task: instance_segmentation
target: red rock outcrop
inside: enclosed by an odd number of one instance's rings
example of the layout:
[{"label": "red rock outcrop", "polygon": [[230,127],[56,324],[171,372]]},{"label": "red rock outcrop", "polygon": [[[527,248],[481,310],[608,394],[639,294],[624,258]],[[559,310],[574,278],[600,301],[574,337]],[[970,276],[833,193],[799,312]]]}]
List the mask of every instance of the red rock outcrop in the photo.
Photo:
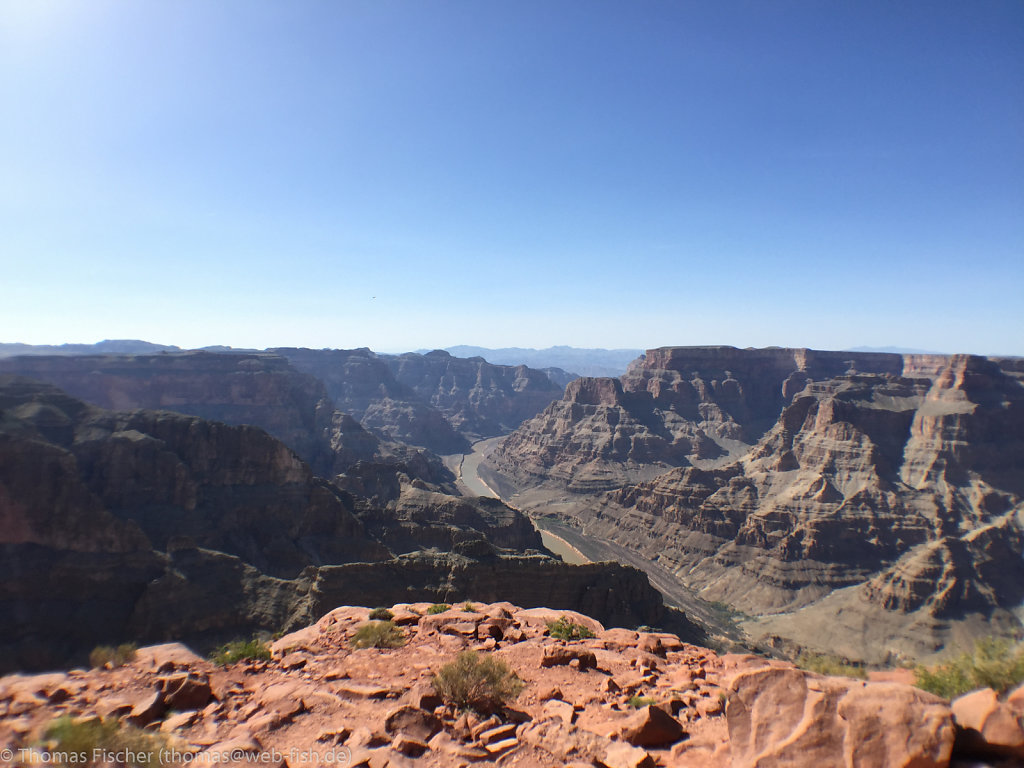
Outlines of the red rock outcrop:
[{"label": "red rock outcrop", "polygon": [[[949,704],[904,684],[865,682],[807,674],[785,663],[750,656],[720,655],[670,636],[606,628],[585,615],[541,609],[524,610],[506,602],[476,603],[429,616],[429,603],[398,604],[390,607],[405,643],[397,649],[353,649],[351,639],[369,617],[369,608],[335,607],[311,625],[275,640],[270,661],[242,661],[220,668],[174,644],[140,649],[135,659],[121,667],[0,678],[0,746],[26,762],[44,747],[45,728],[60,716],[144,726],[161,747],[179,752],[182,761],[285,766],[332,763],[356,766],[444,766],[480,764],[622,768],[752,768],[756,766],[893,766],[947,768],[955,744]],[[467,649],[505,661],[525,685],[517,697],[492,713],[460,712],[434,692],[431,682],[442,666]],[[595,637],[569,643],[549,636],[546,622],[561,616],[594,629]],[[543,660],[559,649],[590,655],[595,665],[546,665]]]}]

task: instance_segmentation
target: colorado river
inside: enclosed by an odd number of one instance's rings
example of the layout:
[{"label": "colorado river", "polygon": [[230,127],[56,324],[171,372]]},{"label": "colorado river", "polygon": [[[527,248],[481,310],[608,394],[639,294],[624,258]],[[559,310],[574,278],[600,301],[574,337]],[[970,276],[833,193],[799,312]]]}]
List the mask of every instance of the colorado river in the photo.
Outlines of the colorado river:
[{"label": "colorado river", "polygon": [[[459,465],[458,479],[470,492],[480,496],[500,498],[498,494],[480,477],[478,471],[480,463],[490,449],[503,439],[502,436],[479,441],[472,445],[472,453],[464,454]],[[540,528],[534,522],[534,526],[540,532],[543,544],[546,548],[560,557],[567,563],[578,564],[590,562],[580,551],[571,545],[561,537]]]}]

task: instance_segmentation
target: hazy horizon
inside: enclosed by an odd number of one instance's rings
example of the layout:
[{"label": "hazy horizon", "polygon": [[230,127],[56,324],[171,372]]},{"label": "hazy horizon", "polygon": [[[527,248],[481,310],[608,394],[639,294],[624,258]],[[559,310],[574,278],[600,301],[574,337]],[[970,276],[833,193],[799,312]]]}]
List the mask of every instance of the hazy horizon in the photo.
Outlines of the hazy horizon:
[{"label": "hazy horizon", "polygon": [[[101,339],[94,341],[76,341],[42,342],[29,346],[85,346],[108,342],[129,342],[140,341],[161,346],[177,347],[184,351],[221,347],[237,350],[251,349],[260,351],[277,347],[302,347],[314,349],[349,349],[368,348],[379,354],[423,353],[436,350],[446,350],[459,347],[474,347],[496,351],[516,349],[538,352],[560,349],[585,351],[589,350],[609,352],[616,352],[637,350],[641,352],[660,347],[703,347],[726,346],[740,348],[754,348],[777,347],[816,349],[820,351],[834,351],[909,354],[970,354],[992,357],[1019,357],[1023,355],[998,350],[942,349],[926,349],[897,345],[872,346],[868,345],[855,345],[847,347],[811,347],[805,344],[787,345],[738,345],[719,342],[697,343],[682,342],[674,344],[652,345],[637,345],[618,347],[588,347],[570,344],[555,344],[544,347],[530,347],[515,344],[498,347],[481,344],[447,344],[439,346],[380,348],[365,344],[357,344],[353,346],[288,344],[257,346],[218,343],[198,346],[187,346],[168,341],[155,341],[151,339],[123,338],[119,339]],[[0,344],[30,344],[26,342],[0,340]]]},{"label": "hazy horizon", "polygon": [[613,2],[609,0],[281,3],[268,1],[0,0],[0,100],[11,119],[0,121],[0,260],[4,277],[0,332],[14,343],[58,344],[67,339],[143,339],[182,346],[355,348],[395,351],[456,346],[642,348],[703,343],[831,349],[898,346],[947,352],[1024,355],[1024,4],[1010,0],[941,4],[926,2]]}]

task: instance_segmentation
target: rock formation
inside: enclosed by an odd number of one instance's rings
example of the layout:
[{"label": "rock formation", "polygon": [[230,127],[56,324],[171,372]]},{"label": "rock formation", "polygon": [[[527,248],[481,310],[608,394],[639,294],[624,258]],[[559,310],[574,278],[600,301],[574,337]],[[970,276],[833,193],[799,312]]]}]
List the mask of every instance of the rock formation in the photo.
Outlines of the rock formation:
[{"label": "rock formation", "polygon": [[51,383],[74,396],[104,408],[119,410],[150,409],[168,410],[235,425],[259,426],[294,450],[318,474],[328,477],[345,471],[362,460],[397,466],[408,474],[439,484],[453,479],[437,457],[380,438],[367,431],[347,413],[337,410],[321,381],[292,367],[286,359],[270,354],[187,352],[178,354],[81,356],[41,356],[0,359],[0,374],[19,375]]},{"label": "rock formation", "polygon": [[[776,349],[674,348],[651,351],[621,379],[582,379],[567,387],[566,396],[512,434],[488,459],[492,482],[507,493],[522,491],[518,506],[558,512],[589,535],[630,547],[671,570],[707,599],[727,602],[750,615],[798,611],[754,628],[807,643],[826,643],[845,655],[929,654],[948,639],[948,621],[977,616],[1009,626],[1017,623],[1009,613],[1024,600],[1024,390],[1007,365],[975,356],[858,354]],[[577,495],[558,511],[544,505],[544,489]],[[609,490],[596,500],[581,494]]]},{"label": "rock formation", "polygon": [[[757,766],[804,766],[944,768],[962,761],[1013,759],[1021,754],[1024,687],[999,702],[992,691],[980,691],[951,703],[905,684],[825,677],[754,656],[718,653],[683,642],[673,634],[609,628],[581,613],[476,601],[432,616],[429,602],[395,603],[390,610],[402,643],[397,649],[354,648],[352,640],[369,619],[368,607],[338,606],[270,645],[270,658],[214,665],[178,642],[141,648],[127,664],[97,669],[0,677],[0,746],[27,763],[44,758],[45,747],[75,749],[76,744],[46,744],[45,731],[58,717],[107,724],[108,729],[145,728],[150,738],[134,742],[177,753],[181,762],[200,764],[230,761],[235,765],[445,766],[479,764],[621,768],[753,768]],[[433,676],[465,650],[505,662],[524,685],[514,699],[487,712],[460,711],[433,688]],[[591,630],[593,638],[569,641],[552,638],[548,625],[561,618]]]},{"label": "rock formation", "polygon": [[396,440],[422,446],[443,454],[465,452],[470,440],[507,433],[561,395],[562,387],[552,382],[543,372],[524,366],[495,366],[480,358],[457,358],[438,350],[426,354],[378,355],[367,349],[345,350],[318,350],[283,348],[270,351],[285,356],[297,368],[322,380],[336,403],[362,423]]}]

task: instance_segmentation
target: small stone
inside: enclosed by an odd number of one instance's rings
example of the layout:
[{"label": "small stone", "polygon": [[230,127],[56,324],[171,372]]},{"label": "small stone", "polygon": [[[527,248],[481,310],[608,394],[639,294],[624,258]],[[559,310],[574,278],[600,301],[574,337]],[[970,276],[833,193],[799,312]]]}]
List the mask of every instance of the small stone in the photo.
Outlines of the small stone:
[{"label": "small stone", "polygon": [[514,738],[509,738],[485,745],[485,750],[491,755],[497,755],[505,752],[517,746],[518,744],[518,739]]},{"label": "small stone", "polygon": [[597,668],[596,656],[593,651],[587,649],[557,645],[545,648],[541,662],[541,667],[565,666],[570,664],[573,660],[577,660],[579,669]]},{"label": "small stone", "polygon": [[474,715],[470,715],[470,730],[472,738],[477,739],[480,734],[495,727],[502,722],[496,715],[492,715],[483,720],[476,720]]},{"label": "small stone", "polygon": [[384,722],[385,730],[390,733],[403,734],[423,742],[427,741],[442,729],[442,723],[436,716],[416,707],[405,705],[393,710],[386,715]]},{"label": "small stone", "polygon": [[136,701],[126,719],[131,723],[138,726],[143,727],[157,719],[163,714],[165,707],[162,693],[158,690],[156,690]]},{"label": "small stone", "polygon": [[169,709],[186,710],[198,709],[206,705],[213,696],[209,681],[205,675],[195,675],[191,673],[179,673],[158,678],[160,684],[164,702]]},{"label": "small stone", "polygon": [[283,669],[288,670],[296,670],[305,667],[308,661],[308,657],[306,654],[299,652],[292,652],[282,658],[280,664]]},{"label": "small stone", "polygon": [[576,715],[574,707],[570,703],[560,700],[550,700],[544,704],[543,711],[545,717],[556,717],[560,719],[569,726],[575,721]]},{"label": "small stone", "polygon": [[378,686],[352,683],[342,683],[333,687],[334,691],[343,696],[348,696],[356,698],[360,698],[379,699],[388,697],[392,691],[388,688]]},{"label": "small stone", "polygon": [[613,742],[606,750],[600,762],[607,768],[653,768],[654,762],[646,750],[620,742]]},{"label": "small stone", "polygon": [[561,689],[557,687],[552,687],[545,690],[539,695],[538,699],[541,701],[545,701],[553,699],[562,699],[563,695]]},{"label": "small stone", "polygon": [[507,738],[515,734],[517,727],[515,723],[508,723],[484,731],[477,736],[477,740],[482,744],[487,744]]},{"label": "small stone", "polygon": [[428,745],[424,742],[420,740],[404,734],[398,734],[392,742],[391,747],[396,751],[402,754],[412,757],[418,757],[424,754],[428,749]]},{"label": "small stone", "polygon": [[660,709],[652,706],[645,706],[629,719],[622,729],[621,736],[623,740],[636,746],[659,747],[666,747],[682,739],[685,735],[683,728],[677,720]]},{"label": "small stone", "polygon": [[161,732],[169,733],[192,725],[197,718],[198,714],[196,711],[187,711],[173,714],[167,717],[160,726]]}]

